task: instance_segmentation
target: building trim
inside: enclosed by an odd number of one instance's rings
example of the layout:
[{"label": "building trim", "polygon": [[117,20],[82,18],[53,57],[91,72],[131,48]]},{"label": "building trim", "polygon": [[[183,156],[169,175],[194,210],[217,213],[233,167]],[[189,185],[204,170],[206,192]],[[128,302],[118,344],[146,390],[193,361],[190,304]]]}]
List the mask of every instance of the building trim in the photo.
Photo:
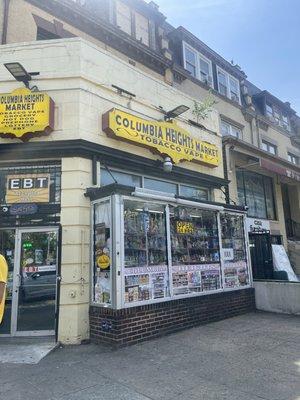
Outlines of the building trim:
[{"label": "building trim", "polygon": [[220,188],[228,185],[229,181],[225,179],[179,167],[174,165],[171,173],[163,171],[163,163],[159,160],[154,160],[127,152],[108,147],[81,139],[77,140],[66,140],[50,142],[36,142],[20,143],[0,144],[0,157],[1,161],[18,160],[49,159],[56,159],[64,157],[81,157],[99,161],[110,167],[120,168],[124,169],[125,165],[128,171],[142,174],[145,173],[161,179],[165,179],[178,182],[182,182],[193,185],[200,185],[211,188]]},{"label": "building trim", "polygon": [[83,7],[79,7],[75,4],[71,8],[69,3],[64,3],[51,0],[26,0],[27,2],[57,18],[87,34],[124,54],[129,58],[133,59],[150,68],[163,76],[166,69],[171,68],[173,61],[165,57],[160,53],[141,43],[111,24],[103,20],[98,21],[87,11]]}]

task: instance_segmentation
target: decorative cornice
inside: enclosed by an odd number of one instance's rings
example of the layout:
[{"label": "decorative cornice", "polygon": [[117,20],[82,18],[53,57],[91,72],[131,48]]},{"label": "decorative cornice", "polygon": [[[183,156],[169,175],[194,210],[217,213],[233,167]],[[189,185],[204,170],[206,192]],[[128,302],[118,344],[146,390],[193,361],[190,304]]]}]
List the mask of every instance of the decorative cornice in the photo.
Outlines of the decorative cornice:
[{"label": "decorative cornice", "polygon": [[53,0],[25,0],[29,3],[59,19],[115,49],[159,73],[163,75],[166,69],[173,65],[173,61],[165,57],[160,53],[141,43],[130,36],[113,25],[101,19],[100,22],[83,8],[76,5],[71,7],[69,2]]}]

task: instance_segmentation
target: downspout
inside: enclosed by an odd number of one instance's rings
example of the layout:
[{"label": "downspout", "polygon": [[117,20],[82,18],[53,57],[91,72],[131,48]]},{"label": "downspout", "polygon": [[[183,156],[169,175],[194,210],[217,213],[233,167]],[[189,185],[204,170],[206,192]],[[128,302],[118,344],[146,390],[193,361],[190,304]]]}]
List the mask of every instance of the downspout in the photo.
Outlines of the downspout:
[{"label": "downspout", "polygon": [[1,45],[6,44],[7,40],[8,23],[9,9],[10,4],[10,0],[4,0],[4,5],[3,22],[2,36]]},{"label": "downspout", "polygon": [[[223,159],[224,179],[228,181],[228,173],[227,156],[227,151],[226,144],[224,144],[222,145]],[[229,186],[229,184],[227,184],[224,186],[225,192],[225,198],[226,204],[230,204]]]}]

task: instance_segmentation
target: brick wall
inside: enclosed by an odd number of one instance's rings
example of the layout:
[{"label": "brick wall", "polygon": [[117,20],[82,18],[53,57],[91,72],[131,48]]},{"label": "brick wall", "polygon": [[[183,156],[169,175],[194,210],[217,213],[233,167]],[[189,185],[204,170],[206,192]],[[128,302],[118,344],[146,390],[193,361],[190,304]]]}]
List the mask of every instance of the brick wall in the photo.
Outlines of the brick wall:
[{"label": "brick wall", "polygon": [[212,294],[204,296],[168,301],[167,302],[135,307],[121,310],[115,310],[93,306],[90,307],[90,320],[91,340],[95,342],[102,342],[119,346],[133,344],[187,328],[235,316],[255,310],[254,289],[244,289],[235,291]]}]

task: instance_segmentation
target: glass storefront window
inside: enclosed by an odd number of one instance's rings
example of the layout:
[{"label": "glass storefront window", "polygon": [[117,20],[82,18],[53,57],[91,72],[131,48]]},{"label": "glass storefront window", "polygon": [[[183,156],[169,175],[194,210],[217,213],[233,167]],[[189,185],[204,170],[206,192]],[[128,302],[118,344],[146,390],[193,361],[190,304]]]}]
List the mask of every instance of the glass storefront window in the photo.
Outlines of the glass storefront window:
[{"label": "glass storefront window", "polygon": [[[113,170],[112,169],[111,174],[105,169],[101,169],[101,186],[104,186],[112,184],[116,181],[120,184],[125,185],[136,187],[141,187],[141,177],[139,176],[121,172]],[[114,176],[115,180],[113,178]]]},{"label": "glass storefront window", "polygon": [[148,178],[144,178],[144,187],[147,189],[169,193],[173,194],[177,194],[177,185],[169,182],[159,180]]},{"label": "glass storefront window", "polygon": [[168,265],[167,254],[166,219],[165,210],[165,206],[156,204],[130,201],[125,201],[124,208],[124,241],[125,275],[125,303],[131,303],[159,299],[169,296]]},{"label": "glass storefront window", "polygon": [[[177,203],[175,199],[169,203],[141,196],[139,191],[134,195],[112,194],[112,204],[107,198],[94,205],[94,303],[120,308],[162,301],[187,296],[199,295],[232,288],[249,286],[250,282],[248,271],[248,254],[246,250],[244,228],[244,215],[232,211],[224,212],[217,209],[208,209]],[[116,232],[112,232],[111,220],[115,222]],[[112,269],[111,260],[116,263],[116,271]],[[114,297],[111,290],[116,290]]]},{"label": "glass storefront window", "polygon": [[171,243],[172,261],[172,266],[173,294],[178,295],[220,289],[220,256],[218,232],[217,221],[217,216],[216,212],[184,207],[170,207],[170,214]]},{"label": "glass storefront window", "polygon": [[111,253],[112,249],[111,242],[111,205],[109,200],[94,205],[94,288],[93,299],[95,303],[110,305],[111,303],[111,276],[112,270],[111,259],[112,261]]},{"label": "glass storefront window", "polygon": [[250,217],[270,219],[275,219],[276,217],[273,187],[273,180],[269,177],[247,171],[237,171],[237,184],[239,204],[248,206],[248,216]]},{"label": "glass storefront window", "polygon": [[209,199],[209,192],[207,189],[203,189],[189,186],[181,185],[180,186],[180,195],[184,197],[191,198],[204,201],[208,201]]},{"label": "glass storefront window", "polygon": [[249,285],[249,274],[248,270],[246,249],[245,242],[244,219],[242,215],[235,215],[228,213],[221,213],[220,219],[222,232],[222,253],[224,265],[223,264],[224,276],[224,288],[234,288]]}]

